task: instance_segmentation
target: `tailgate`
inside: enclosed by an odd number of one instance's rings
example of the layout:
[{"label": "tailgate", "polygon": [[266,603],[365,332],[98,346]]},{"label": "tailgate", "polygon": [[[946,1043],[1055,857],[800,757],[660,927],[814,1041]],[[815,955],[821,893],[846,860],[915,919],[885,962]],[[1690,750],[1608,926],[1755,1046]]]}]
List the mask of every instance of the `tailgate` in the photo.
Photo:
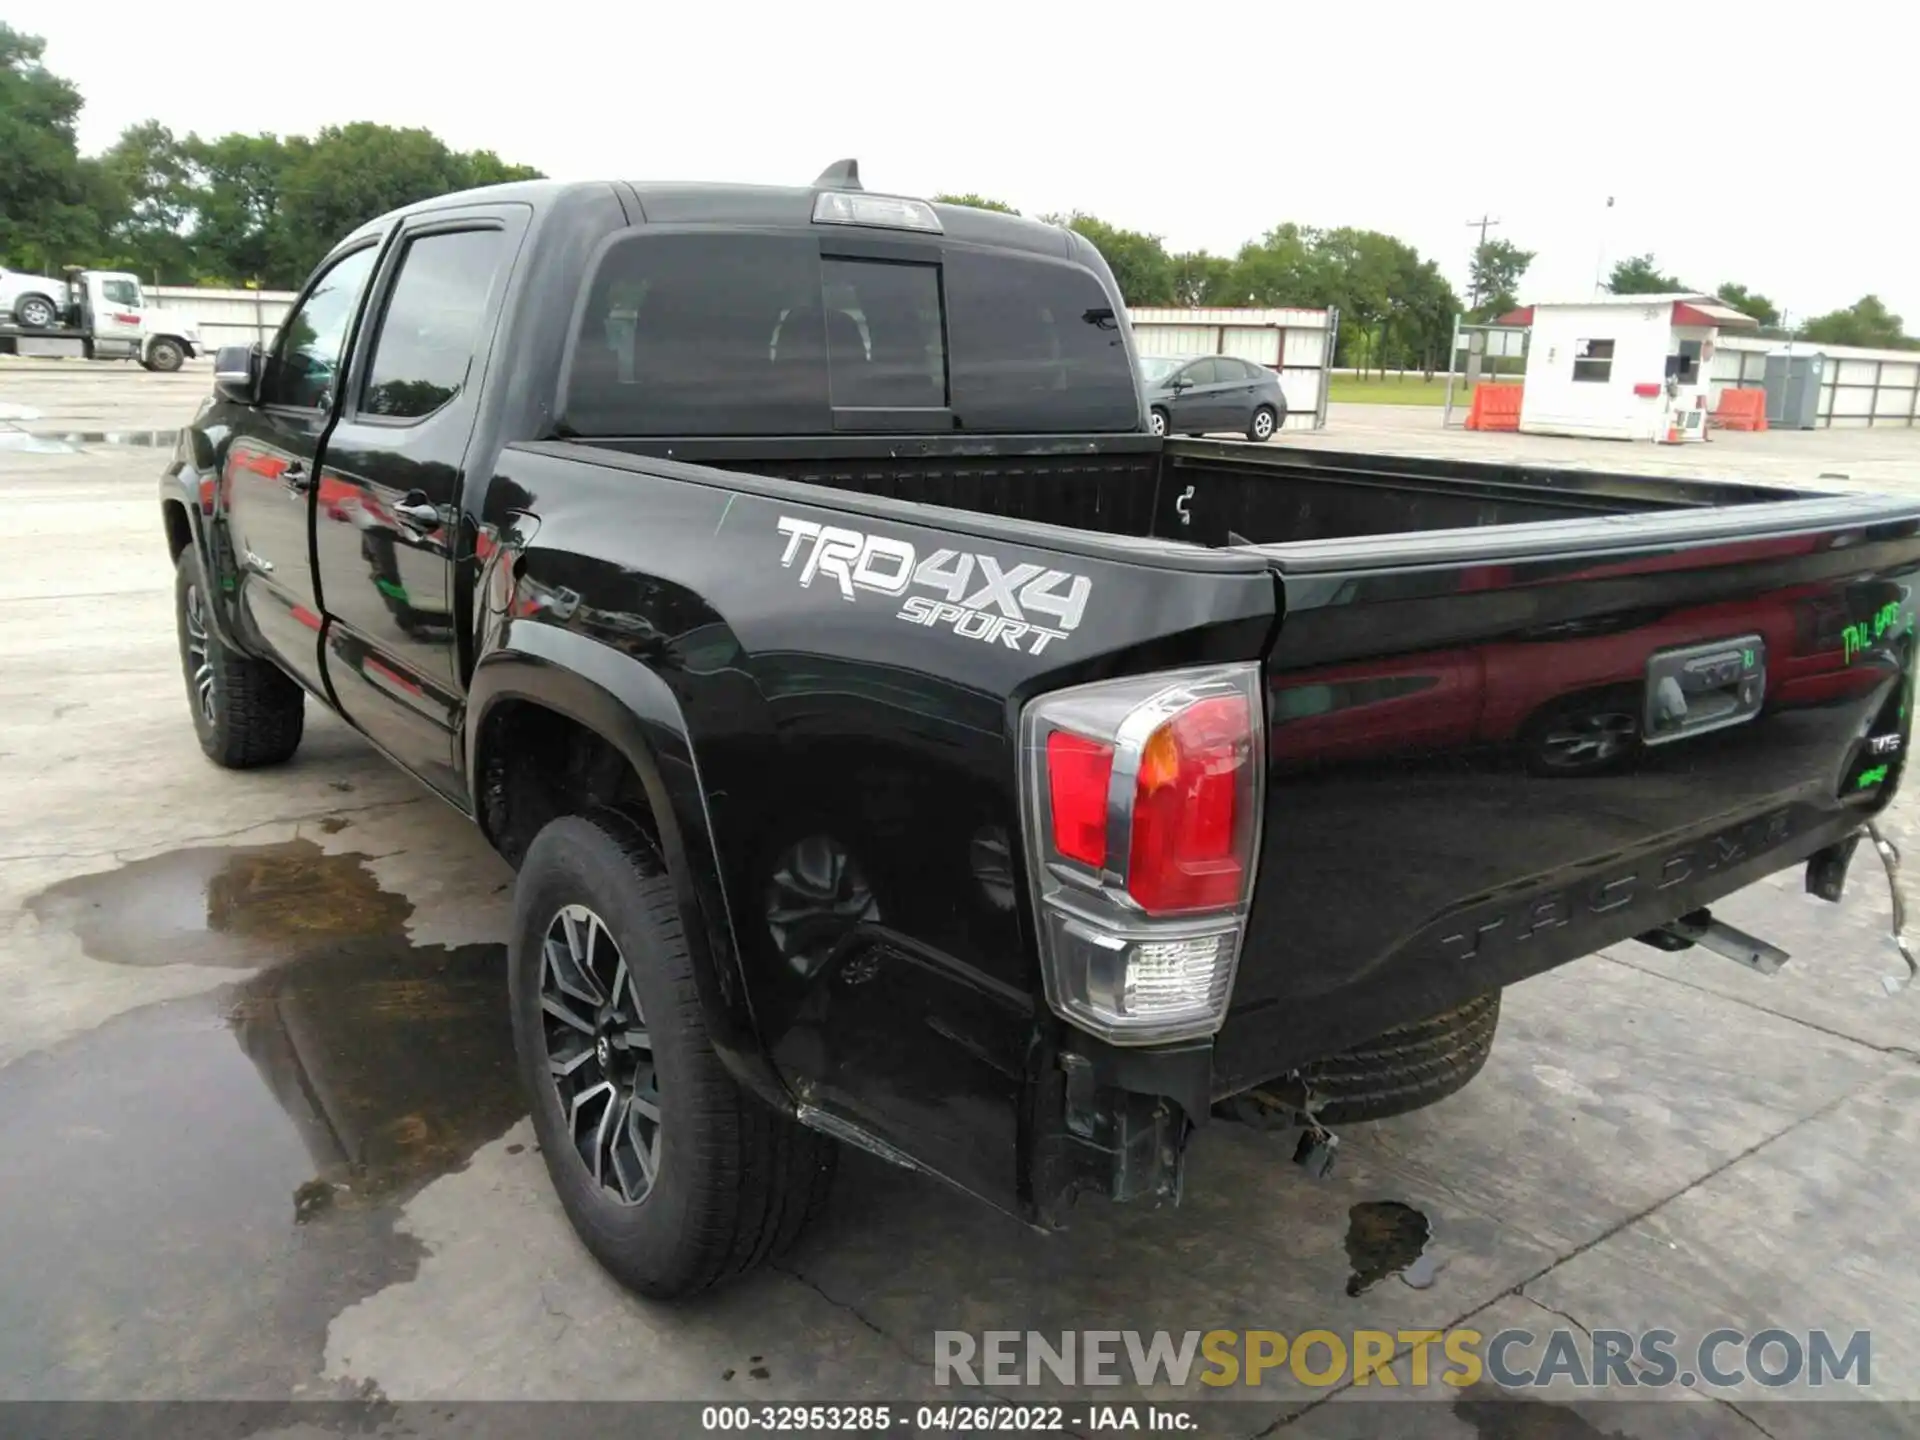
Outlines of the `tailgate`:
[{"label": "tailgate", "polygon": [[1226,1094],[1404,1022],[1646,931],[1795,862],[1857,828],[1891,798],[1905,756],[1920,506],[1873,497],[1831,497],[1715,509],[1264,548],[1280,578],[1285,614],[1268,653],[1269,782],[1255,899],[1230,1017],[1216,1048],[1216,1092]]}]

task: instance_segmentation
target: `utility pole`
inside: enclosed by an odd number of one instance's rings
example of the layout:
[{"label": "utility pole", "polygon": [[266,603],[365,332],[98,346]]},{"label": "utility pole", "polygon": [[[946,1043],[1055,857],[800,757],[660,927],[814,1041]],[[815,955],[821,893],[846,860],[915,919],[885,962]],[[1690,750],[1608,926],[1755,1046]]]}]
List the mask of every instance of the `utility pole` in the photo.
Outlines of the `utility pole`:
[{"label": "utility pole", "polygon": [[[1474,254],[1477,261],[1480,248],[1486,244],[1487,231],[1502,224],[1501,220],[1484,214],[1479,219],[1466,222],[1468,228],[1477,228],[1479,237]],[[1469,286],[1469,311],[1477,309],[1479,301],[1477,270],[1470,267]]]},{"label": "utility pole", "polygon": [[[1605,281],[1605,262],[1608,240],[1608,214],[1602,213],[1599,239],[1597,249],[1594,282],[1594,293],[1596,297],[1607,293],[1607,285]],[[1605,211],[1610,213],[1615,205],[1615,197],[1610,196],[1606,198]]]}]

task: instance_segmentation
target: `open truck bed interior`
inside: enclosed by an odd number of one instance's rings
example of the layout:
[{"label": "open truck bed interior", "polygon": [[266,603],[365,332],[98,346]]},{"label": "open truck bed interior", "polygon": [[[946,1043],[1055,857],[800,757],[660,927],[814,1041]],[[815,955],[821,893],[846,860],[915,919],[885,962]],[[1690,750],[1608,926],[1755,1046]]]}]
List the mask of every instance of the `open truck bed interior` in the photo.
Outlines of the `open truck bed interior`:
[{"label": "open truck bed interior", "polygon": [[585,443],[629,454],[660,457],[877,497],[1120,536],[1171,539],[1210,547],[1296,545],[1330,540],[1731,506],[1813,498],[1786,488],[1479,462],[1462,462],[1136,436],[996,438],[989,454],[977,440],[839,436],[780,440],[601,440]]}]

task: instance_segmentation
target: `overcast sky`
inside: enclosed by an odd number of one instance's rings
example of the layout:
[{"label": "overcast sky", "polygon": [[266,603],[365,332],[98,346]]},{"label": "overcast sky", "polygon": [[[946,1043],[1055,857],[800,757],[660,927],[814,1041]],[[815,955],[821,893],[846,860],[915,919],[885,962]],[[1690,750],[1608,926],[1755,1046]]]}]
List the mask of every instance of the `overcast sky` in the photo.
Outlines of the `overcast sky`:
[{"label": "overcast sky", "polygon": [[1438,259],[1464,293],[1471,219],[1488,213],[1503,222],[1490,233],[1539,252],[1522,299],[1586,296],[1599,263],[1646,250],[1696,288],[1737,280],[1804,317],[1876,292],[1920,332],[1919,13],[1905,4],[1675,5],[1549,0],[1522,5],[1169,0],[1140,4],[983,0],[937,5],[829,0],[480,6],[348,3],[107,6],[8,0],[6,19],[48,40],[47,64],[83,90],[82,149],[96,152],[132,122],[155,117],[178,132],[301,131],[357,120],[430,127],[456,148],[487,148],[560,177],[808,182],[836,157],[857,156],[867,188],[913,194],[977,190],[1031,213],[1078,208],[1184,247],[1229,252],[1281,221],[1380,228]]}]

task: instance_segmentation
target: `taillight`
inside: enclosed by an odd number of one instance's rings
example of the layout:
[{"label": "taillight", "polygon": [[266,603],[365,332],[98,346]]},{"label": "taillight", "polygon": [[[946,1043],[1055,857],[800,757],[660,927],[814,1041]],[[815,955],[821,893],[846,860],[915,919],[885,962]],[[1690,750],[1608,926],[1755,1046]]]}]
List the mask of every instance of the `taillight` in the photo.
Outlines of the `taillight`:
[{"label": "taillight", "polygon": [[1249,828],[1255,803],[1241,793],[1241,781],[1251,763],[1251,717],[1246,698],[1235,694],[1198,701],[1175,718],[1161,725],[1145,743],[1135,791],[1127,890],[1146,912],[1157,915],[1229,907],[1239,902],[1251,860]]},{"label": "taillight", "polygon": [[1108,795],[1114,747],[1058,730],[1047,737],[1047,769],[1053,846],[1065,858],[1097,869],[1105,862]]},{"label": "taillight", "polygon": [[1214,1033],[1224,1019],[1252,888],[1262,794],[1258,667],[1251,663],[1099,683],[1047,695],[1029,706],[1023,718],[1027,834],[1037,898],[1042,965],[1049,1003],[1065,1018],[1121,1044],[1158,1042]]}]

